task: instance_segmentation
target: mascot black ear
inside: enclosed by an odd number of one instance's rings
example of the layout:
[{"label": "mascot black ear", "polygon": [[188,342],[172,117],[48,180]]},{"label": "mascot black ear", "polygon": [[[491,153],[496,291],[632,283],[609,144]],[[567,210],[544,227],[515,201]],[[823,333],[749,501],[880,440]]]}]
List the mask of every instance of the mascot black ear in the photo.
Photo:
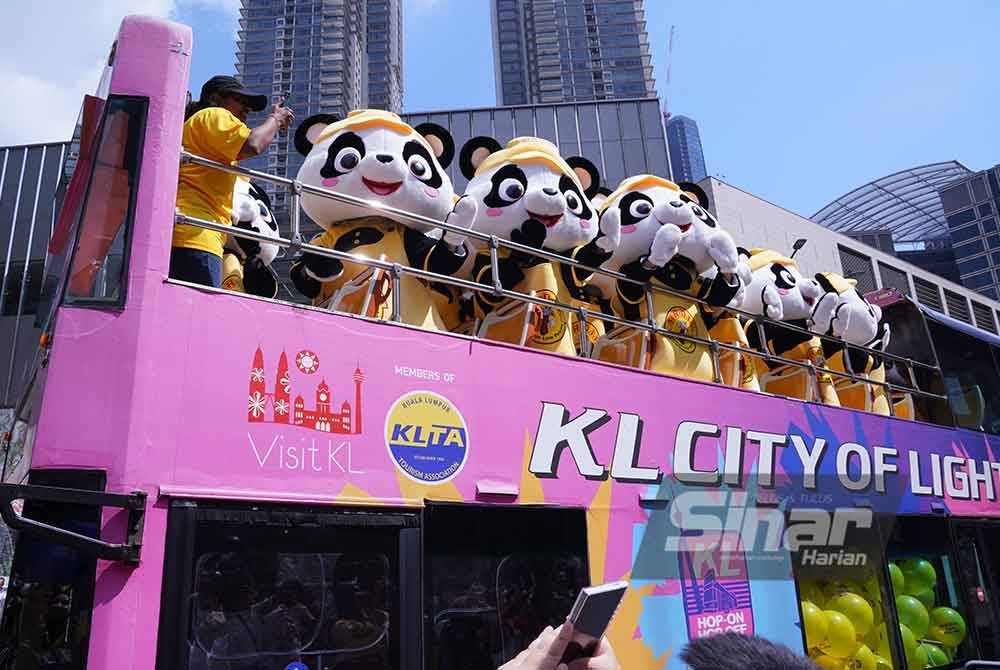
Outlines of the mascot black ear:
[{"label": "mascot black ear", "polygon": [[315,140],[318,136],[327,126],[340,120],[339,117],[333,114],[316,114],[305,119],[298,127],[295,132],[294,143],[296,149],[302,156],[307,156],[312,149]]},{"label": "mascot black ear", "polygon": [[697,204],[706,209],[709,209],[710,205],[709,199],[706,192],[699,185],[689,182],[682,182],[678,184],[681,191],[688,193],[696,199]]},{"label": "mascot black ear", "polygon": [[600,186],[600,175],[598,170],[594,164],[586,158],[579,156],[573,156],[566,159],[567,164],[572,168],[584,189],[584,195],[589,199],[593,198],[599,192]]},{"label": "mascot black ear", "polygon": [[249,187],[249,194],[255,199],[264,203],[268,210],[273,213],[273,208],[270,199],[266,192],[256,186],[255,184],[251,183]]},{"label": "mascot black ear", "polygon": [[834,287],[827,276],[822,273],[816,273],[814,278],[823,290],[824,292],[829,293],[839,293]]},{"label": "mascot black ear", "polygon": [[442,168],[447,168],[451,163],[454,157],[455,149],[454,141],[449,131],[437,124],[428,122],[418,125],[415,129],[416,133],[422,136],[429,145]]},{"label": "mascot black ear", "polygon": [[479,136],[471,139],[464,144],[460,153],[459,160],[459,166],[463,176],[470,180],[475,176],[476,168],[490,155],[502,149],[501,145],[493,138],[485,136]]},{"label": "mascot black ear", "polygon": [[750,251],[744,247],[738,245],[737,250],[738,256],[742,257],[746,257],[748,260],[751,255]]}]

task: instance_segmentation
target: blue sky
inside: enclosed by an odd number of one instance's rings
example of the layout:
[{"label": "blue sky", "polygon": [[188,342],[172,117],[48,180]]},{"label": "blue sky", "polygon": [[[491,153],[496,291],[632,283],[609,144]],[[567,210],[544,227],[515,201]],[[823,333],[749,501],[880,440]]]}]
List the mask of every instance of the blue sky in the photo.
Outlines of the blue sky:
[{"label": "blue sky", "polygon": [[[668,96],[671,111],[698,120],[709,173],[807,217],[841,194],[872,179],[919,164],[955,158],[974,170],[1000,164],[1000,0],[842,0],[831,2],[720,0],[686,4],[673,0],[646,0],[647,21],[659,94]],[[492,106],[495,100],[488,0],[404,0],[405,44],[404,78],[406,111]],[[232,72],[234,59],[232,18],[216,6],[194,3],[182,5],[177,18],[195,28],[192,88],[216,72]],[[671,23],[676,26],[669,91],[666,86],[666,43]]]}]

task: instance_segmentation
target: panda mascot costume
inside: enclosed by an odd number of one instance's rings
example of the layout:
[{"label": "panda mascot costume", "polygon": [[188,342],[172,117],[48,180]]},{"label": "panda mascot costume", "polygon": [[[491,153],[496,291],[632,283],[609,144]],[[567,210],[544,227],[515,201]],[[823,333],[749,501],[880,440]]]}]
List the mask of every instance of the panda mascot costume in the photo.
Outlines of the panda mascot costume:
[{"label": "panda mascot costume", "polygon": [[[278,291],[277,275],[270,266],[279,253],[279,245],[240,237],[228,236],[223,255],[223,277],[221,288],[274,299]],[[231,214],[233,227],[250,231],[273,238],[279,237],[278,228],[272,213],[271,204],[267,194],[240,176],[235,182],[233,207]]]},{"label": "panda mascot costume", "polygon": [[[583,157],[562,158],[552,142],[534,137],[513,138],[504,148],[494,138],[478,137],[470,140],[461,149],[460,166],[469,183],[449,220],[457,225],[537,249],[542,249],[571,258],[590,267],[597,267],[609,255],[603,251],[589,256],[584,250],[597,233],[597,214],[589,200],[599,189],[597,168]],[[502,288],[568,304],[584,299],[584,289],[591,273],[522,251],[499,248],[497,271]],[[578,315],[556,308],[531,308],[536,318],[524,343],[528,347],[572,355],[576,355],[579,329]],[[513,299],[477,290],[471,297],[474,317],[480,320],[518,305]],[[488,339],[514,343],[521,342],[522,322],[517,319],[496,320],[484,333]],[[493,268],[489,251],[478,244],[478,251],[470,261],[469,274],[474,281],[489,286],[493,285]],[[588,319],[587,332],[592,333],[598,318]]]},{"label": "panda mascot costume", "polygon": [[[726,306],[740,289],[737,248],[729,234],[722,230],[712,215],[697,203],[695,196],[681,190],[678,185],[654,175],[638,175],[625,180],[603,202],[600,217],[600,235],[591,244],[612,254],[602,267],[621,273],[638,284],[602,276],[592,279],[606,294],[611,293],[613,311],[619,316],[635,321],[651,319],[661,329],[708,340],[705,312],[698,301],[676,294],[684,294],[718,307]],[[709,347],[701,343],[658,334],[653,336],[649,362],[633,359],[626,362],[660,372],[707,381],[715,380],[715,370]],[[677,292],[673,294],[657,291],[652,292],[653,314],[649,315],[644,286],[647,282]],[[622,362],[620,354],[611,347],[599,358],[612,362]],[[711,278],[702,276],[714,267],[716,274]]]},{"label": "panda mascot costume", "polygon": [[[812,313],[823,291],[815,280],[803,276],[794,260],[772,250],[754,249],[749,252],[748,261],[752,274],[741,305],[743,311],[764,316],[774,321],[783,321],[802,329],[810,329]],[[839,402],[832,377],[829,373],[816,372],[815,379],[808,368],[755,358],[761,389],[765,392],[837,406]],[[784,328],[775,323],[750,321],[744,325],[751,346],[775,355],[820,367],[826,367],[821,341],[810,332],[804,333]],[[765,342],[760,341],[761,329]]]},{"label": "panda mascot costume", "polygon": [[[827,272],[815,275],[815,279],[824,292],[813,311],[812,331],[827,336],[822,343],[827,368],[834,371],[851,373],[878,382],[886,382],[885,359],[859,350],[848,348],[844,343],[864,346],[871,349],[884,351],[888,346],[890,334],[888,324],[882,322],[881,308],[868,302],[856,289],[856,281],[834,273]],[[835,377],[834,383],[842,406],[886,415],[890,414],[888,397],[884,386],[854,381],[845,377]],[[829,337],[841,338],[844,342],[837,342]]]},{"label": "panda mascot costume", "polygon": [[[454,190],[446,169],[454,155],[454,143],[448,131],[429,122],[412,128],[393,113],[377,110],[356,110],[342,120],[325,113],[307,118],[296,130],[295,146],[306,158],[297,175],[300,182],[441,221],[445,220],[454,205]],[[312,239],[310,244],[449,275],[454,274],[469,255],[461,241],[427,235],[435,227],[400,219],[389,213],[373,214],[371,209],[303,192],[301,200],[303,210],[325,231]],[[362,264],[306,253],[292,267],[289,274],[296,288],[316,305],[328,305],[340,311],[359,314],[367,303],[366,315],[382,319],[393,318],[392,282],[385,273],[373,273]],[[451,299],[449,293],[409,275],[400,276],[400,321],[428,329],[447,330],[439,307]],[[377,282],[373,293],[360,289],[367,276]],[[333,297],[337,305],[329,305]]]}]

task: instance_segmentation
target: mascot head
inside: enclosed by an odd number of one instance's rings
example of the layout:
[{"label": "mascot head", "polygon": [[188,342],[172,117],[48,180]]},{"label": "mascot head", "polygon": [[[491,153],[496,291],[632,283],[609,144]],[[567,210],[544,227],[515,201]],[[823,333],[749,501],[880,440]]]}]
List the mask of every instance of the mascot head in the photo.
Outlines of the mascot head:
[{"label": "mascot head", "polygon": [[475,200],[476,214],[472,226],[475,230],[507,239],[528,220],[536,220],[545,227],[545,248],[558,252],[568,251],[593,239],[597,233],[597,214],[589,199],[599,192],[599,172],[590,161],[581,157],[562,158],[554,144],[546,140],[532,137],[513,138],[504,149],[493,138],[477,137],[468,141],[462,148],[460,162],[462,173],[470,180],[464,196]]},{"label": "mascot head", "polygon": [[[425,123],[414,128],[406,124],[396,114],[378,110],[352,111],[343,121],[333,115],[321,114],[309,117],[297,128],[294,145],[306,158],[298,173],[300,182],[370,201],[377,206],[388,206],[442,221],[453,206],[454,188],[445,170],[454,156],[454,142],[447,130],[435,124]],[[301,199],[303,210],[325,230],[340,221],[370,215],[371,210],[304,192]],[[399,220],[405,225],[425,231],[433,226]]]}]

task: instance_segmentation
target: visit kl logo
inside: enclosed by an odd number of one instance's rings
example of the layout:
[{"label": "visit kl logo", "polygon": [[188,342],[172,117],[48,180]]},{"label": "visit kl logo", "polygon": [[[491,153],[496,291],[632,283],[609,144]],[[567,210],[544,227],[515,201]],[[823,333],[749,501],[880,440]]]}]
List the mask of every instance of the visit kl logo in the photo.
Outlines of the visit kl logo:
[{"label": "visit kl logo", "polygon": [[467,425],[458,409],[445,397],[429,391],[413,391],[402,396],[395,401],[387,413],[385,425],[385,440],[389,453],[397,467],[409,478],[419,483],[430,484],[440,484],[448,481],[458,475],[467,460],[469,441]]},{"label": "visit kl logo", "polygon": [[[271,423],[297,426],[327,433],[358,434],[362,433],[362,390],[365,377],[358,364],[352,375],[341,377],[342,386],[332,387],[323,376],[318,383],[300,379],[301,386],[294,386],[287,353],[282,350],[272,377],[266,369],[263,350],[258,346],[250,365],[247,413],[249,423]],[[311,349],[301,349],[295,357],[295,367],[303,378],[312,375],[320,369],[319,358]],[[308,402],[301,392],[303,387],[307,396],[312,389],[312,397]],[[267,382],[273,378],[273,385]]]}]

